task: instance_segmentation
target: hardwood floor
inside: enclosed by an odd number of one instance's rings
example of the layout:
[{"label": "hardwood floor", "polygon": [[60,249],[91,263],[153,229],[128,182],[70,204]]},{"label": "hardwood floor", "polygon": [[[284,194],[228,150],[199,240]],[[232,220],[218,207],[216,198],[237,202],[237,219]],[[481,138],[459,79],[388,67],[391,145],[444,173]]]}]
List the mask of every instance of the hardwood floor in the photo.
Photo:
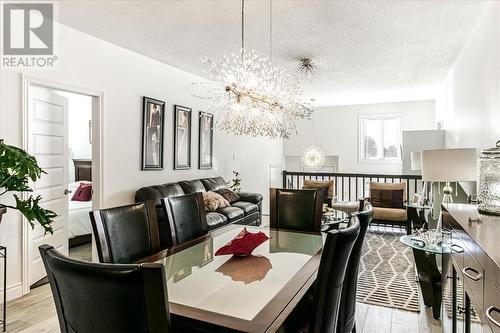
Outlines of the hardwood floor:
[{"label": "hardwood floor", "polygon": [[356,311],[357,332],[362,333],[382,332],[393,333],[438,333],[442,332],[441,322],[432,318],[432,314],[431,310],[426,308],[422,305],[420,313],[366,304],[358,303]]},{"label": "hardwood floor", "polygon": [[53,300],[49,285],[47,284],[34,289],[28,294],[22,297],[7,303],[7,332],[21,332],[25,333],[32,332],[59,332],[59,327]]},{"label": "hardwood floor", "polygon": [[[440,321],[432,320],[432,315],[430,310],[423,307],[419,313],[359,303],[358,304],[356,313],[357,323],[357,332],[362,333],[382,332],[387,333],[435,333],[442,332]],[[54,305],[49,285],[45,285],[32,290],[30,294],[10,302],[8,302],[7,332],[20,332],[24,333],[45,332],[59,332],[59,328]]]}]

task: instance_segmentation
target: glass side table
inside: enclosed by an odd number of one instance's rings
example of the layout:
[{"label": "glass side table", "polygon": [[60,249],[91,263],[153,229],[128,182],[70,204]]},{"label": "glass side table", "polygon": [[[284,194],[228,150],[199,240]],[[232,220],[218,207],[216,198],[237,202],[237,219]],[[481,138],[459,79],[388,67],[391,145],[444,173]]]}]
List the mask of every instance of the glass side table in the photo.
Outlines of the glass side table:
[{"label": "glass side table", "polygon": [[329,210],[324,213],[323,213],[321,221],[322,223],[321,231],[324,232],[334,229],[339,229],[340,224],[343,223],[348,223],[349,221],[349,214],[346,213],[342,211],[333,209],[330,208]]},{"label": "glass side table", "polygon": [[405,235],[400,237],[400,241],[407,246],[411,247],[413,252],[417,273],[417,277],[420,285],[425,306],[432,308],[433,316],[436,320],[440,318],[442,295],[442,285],[441,283],[442,275],[437,263],[436,256],[445,253],[450,253],[450,248],[448,243],[441,241],[437,244],[429,245],[415,235]]},{"label": "glass side table", "polygon": [[421,229],[421,228],[428,229],[428,221],[426,217],[426,212],[431,212],[433,208],[432,206],[416,204],[417,203],[409,203],[405,205],[407,212],[407,233],[409,236],[414,228]]}]

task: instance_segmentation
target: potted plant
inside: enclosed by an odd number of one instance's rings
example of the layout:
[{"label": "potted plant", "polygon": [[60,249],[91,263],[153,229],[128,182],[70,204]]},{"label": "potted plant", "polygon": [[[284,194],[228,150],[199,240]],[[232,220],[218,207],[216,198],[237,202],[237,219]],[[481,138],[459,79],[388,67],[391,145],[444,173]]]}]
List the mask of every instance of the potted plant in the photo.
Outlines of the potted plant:
[{"label": "potted plant", "polygon": [[235,192],[241,192],[241,180],[239,177],[239,172],[235,171],[233,171],[234,178],[232,179],[231,180],[228,185],[230,189],[234,191]]},{"label": "potted plant", "polygon": [[34,197],[30,195],[23,199],[19,197],[19,193],[33,192],[29,185],[29,180],[34,181],[40,178],[42,173],[46,173],[38,166],[36,159],[23,150],[17,147],[8,145],[4,143],[3,139],[0,139],[0,199],[5,195],[13,195],[15,202],[15,206],[4,204],[0,204],[0,221],[8,208],[20,211],[26,218],[33,229],[36,223],[40,224],[46,232],[53,233],[52,225],[53,219],[57,216],[53,211],[42,208],[39,204],[41,196]]}]

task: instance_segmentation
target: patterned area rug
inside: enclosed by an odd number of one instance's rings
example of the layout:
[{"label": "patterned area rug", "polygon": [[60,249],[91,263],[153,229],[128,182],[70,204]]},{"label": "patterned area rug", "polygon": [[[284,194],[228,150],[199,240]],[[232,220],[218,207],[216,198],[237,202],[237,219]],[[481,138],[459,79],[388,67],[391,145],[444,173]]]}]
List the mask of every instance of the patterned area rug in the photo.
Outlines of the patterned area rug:
[{"label": "patterned area rug", "polygon": [[357,301],[363,303],[372,304],[387,307],[397,308],[409,311],[419,312],[419,289],[415,277],[415,272],[413,254],[411,248],[406,246],[399,241],[399,237],[403,234],[396,229],[388,228],[371,227],[368,231],[365,238],[360,264],[358,282]]}]

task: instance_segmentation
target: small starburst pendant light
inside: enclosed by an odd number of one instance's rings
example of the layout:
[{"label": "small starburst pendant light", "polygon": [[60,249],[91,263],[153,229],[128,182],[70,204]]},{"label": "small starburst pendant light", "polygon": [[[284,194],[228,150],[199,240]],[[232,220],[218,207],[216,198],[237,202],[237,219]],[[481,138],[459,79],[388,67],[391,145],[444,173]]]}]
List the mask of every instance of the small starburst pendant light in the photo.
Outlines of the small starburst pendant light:
[{"label": "small starburst pendant light", "polygon": [[[244,135],[256,137],[287,138],[296,131],[295,121],[299,119],[310,119],[312,110],[300,101],[301,92],[296,75],[286,72],[283,67],[271,64],[270,59],[253,50],[245,51],[244,36],[245,0],[241,1],[241,50],[224,56],[219,62],[205,57],[203,61],[207,68],[212,83],[201,83],[207,91],[205,96],[196,95],[211,102],[210,109],[217,114],[216,127],[229,133],[237,135]],[[271,22],[272,15],[270,2],[270,48],[271,46]]]},{"label": "small starburst pendant light", "polygon": [[324,166],[326,161],[326,157],[324,153],[319,146],[314,144],[314,119],[315,118],[311,117],[311,123],[312,143],[310,146],[303,150],[301,158],[301,163],[303,168],[308,171],[316,171],[320,169]]},{"label": "small starburst pendant light", "polygon": [[315,145],[311,145],[303,151],[301,158],[303,168],[309,171],[316,171],[324,166],[326,160],[325,155],[319,147]]}]

